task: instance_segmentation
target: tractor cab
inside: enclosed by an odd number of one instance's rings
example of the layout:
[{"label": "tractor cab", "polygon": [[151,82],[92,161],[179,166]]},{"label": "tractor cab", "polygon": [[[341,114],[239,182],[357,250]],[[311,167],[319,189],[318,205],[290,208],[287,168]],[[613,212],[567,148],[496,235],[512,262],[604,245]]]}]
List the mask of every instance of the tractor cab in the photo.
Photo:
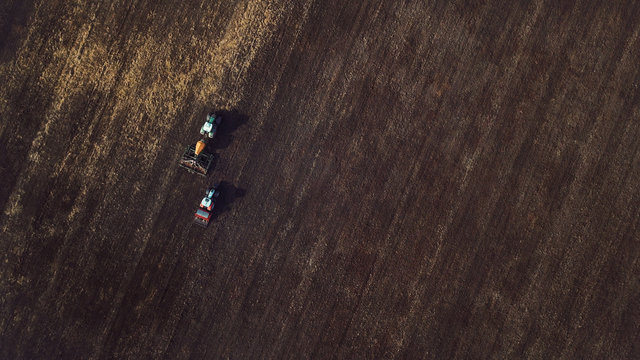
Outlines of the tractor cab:
[{"label": "tractor cab", "polygon": [[215,137],[218,127],[222,120],[222,116],[216,115],[213,111],[206,116],[206,121],[201,128],[200,133],[210,138]]},{"label": "tractor cab", "polygon": [[215,187],[208,189],[205,194],[205,197],[201,200],[200,207],[210,211],[212,210],[215,202],[215,200],[219,195],[219,191],[217,191]]},{"label": "tractor cab", "polygon": [[206,210],[211,211],[213,207],[213,201],[209,198],[205,198],[207,197],[203,198],[201,202],[200,207],[201,208],[208,209]]}]

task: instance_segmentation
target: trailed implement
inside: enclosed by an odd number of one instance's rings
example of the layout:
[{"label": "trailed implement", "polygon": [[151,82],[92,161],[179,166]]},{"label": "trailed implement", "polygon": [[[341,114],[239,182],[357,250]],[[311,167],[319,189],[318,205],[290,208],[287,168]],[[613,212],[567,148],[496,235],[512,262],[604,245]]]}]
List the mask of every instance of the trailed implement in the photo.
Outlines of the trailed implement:
[{"label": "trailed implement", "polygon": [[206,140],[203,139],[192,145],[187,146],[179,162],[179,165],[191,172],[204,176],[206,176],[214,160],[214,154],[210,153],[206,150]]}]

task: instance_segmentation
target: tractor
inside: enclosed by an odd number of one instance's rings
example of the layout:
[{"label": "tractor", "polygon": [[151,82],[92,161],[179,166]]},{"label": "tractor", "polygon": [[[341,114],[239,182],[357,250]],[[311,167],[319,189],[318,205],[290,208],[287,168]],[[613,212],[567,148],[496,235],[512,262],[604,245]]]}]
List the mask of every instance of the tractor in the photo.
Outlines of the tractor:
[{"label": "tractor", "polygon": [[218,199],[220,195],[219,184],[217,184],[212,187],[206,190],[204,198],[201,201],[199,206],[196,210],[194,214],[194,222],[198,225],[203,227],[207,227],[212,217],[215,204]]},{"label": "tractor", "polygon": [[215,137],[218,127],[222,121],[222,117],[214,112],[210,112],[206,117],[206,121],[203,125],[200,130],[200,134],[207,137],[211,139]]}]

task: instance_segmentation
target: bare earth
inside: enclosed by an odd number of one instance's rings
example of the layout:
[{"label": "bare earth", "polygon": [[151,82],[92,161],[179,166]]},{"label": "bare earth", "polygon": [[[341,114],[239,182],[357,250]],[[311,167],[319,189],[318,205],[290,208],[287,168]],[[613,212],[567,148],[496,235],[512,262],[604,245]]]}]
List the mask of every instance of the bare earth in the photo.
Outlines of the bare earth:
[{"label": "bare earth", "polygon": [[[328,1],[261,0],[213,1],[124,1],[4,0],[0,5],[0,359],[261,359],[518,358],[640,359],[640,2],[636,1]],[[212,109],[227,110],[220,135],[215,141],[216,165],[208,179],[187,173],[176,164],[185,146],[198,140],[205,114]],[[192,213],[207,186],[222,180],[223,201],[210,228],[191,227]]]}]

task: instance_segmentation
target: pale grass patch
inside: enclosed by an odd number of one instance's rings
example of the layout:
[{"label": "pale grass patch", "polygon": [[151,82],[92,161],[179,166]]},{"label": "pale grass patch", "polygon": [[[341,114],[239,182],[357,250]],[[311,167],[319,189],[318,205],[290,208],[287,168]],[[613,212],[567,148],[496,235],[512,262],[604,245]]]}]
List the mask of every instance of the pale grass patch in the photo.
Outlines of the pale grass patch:
[{"label": "pale grass patch", "polygon": [[[90,40],[93,22],[81,25],[71,41],[52,50],[52,60],[38,77],[38,86],[53,91],[50,105],[42,111],[43,123],[34,136],[27,160],[5,210],[6,215],[13,218],[22,212],[21,197],[25,187],[38,173],[40,165],[46,158],[42,145],[51,131],[69,115],[64,114],[65,102],[75,96],[82,96],[89,89],[109,94],[113,88],[116,99],[101,118],[92,118],[83,135],[70,140],[69,154],[52,165],[55,176],[63,176],[69,167],[81,165],[81,169],[69,170],[70,176],[78,179],[81,190],[73,204],[67,218],[70,225],[85,210],[89,190],[97,177],[107,177],[100,182],[107,190],[122,179],[123,166],[119,164],[105,169],[103,162],[116,146],[120,156],[130,157],[141,162],[138,171],[145,172],[152,165],[162,141],[175,126],[179,109],[189,94],[196,93],[194,101],[222,108],[233,108],[244,95],[245,78],[250,67],[262,47],[269,41],[283,16],[287,6],[264,1],[238,5],[226,27],[221,41],[211,44],[207,38],[192,36],[190,40],[193,47],[183,60],[191,65],[186,72],[179,61],[171,58],[166,45],[167,38],[157,39],[150,34],[137,36],[128,40],[126,46],[134,48],[126,60],[111,53],[107,42]],[[33,57],[33,32],[38,26],[29,26],[29,33],[14,62],[0,65],[0,77],[7,85],[0,88],[0,110],[6,111],[9,106],[7,89],[15,88],[37,59]],[[148,239],[146,224],[135,237],[144,244]],[[71,11],[86,13],[86,7],[79,5]],[[148,217],[153,218],[160,208],[155,205]],[[227,87],[224,97],[218,94],[221,85]],[[143,184],[134,184],[136,191],[140,191]],[[95,211],[99,213],[104,210],[102,203]],[[94,136],[97,129],[105,129],[98,136]],[[194,80],[200,76],[203,80],[194,85]],[[169,182],[163,180],[162,192]],[[6,124],[0,124],[1,134]],[[122,153],[127,147],[134,150]],[[4,222],[6,230],[10,222]],[[34,19],[39,19],[37,10]],[[96,19],[93,13],[88,17]]]},{"label": "pale grass patch", "polygon": [[9,203],[4,212],[6,216],[10,217],[14,217],[18,215],[22,212],[23,207],[20,201],[23,194],[25,190],[18,188],[11,193],[8,203]]}]

